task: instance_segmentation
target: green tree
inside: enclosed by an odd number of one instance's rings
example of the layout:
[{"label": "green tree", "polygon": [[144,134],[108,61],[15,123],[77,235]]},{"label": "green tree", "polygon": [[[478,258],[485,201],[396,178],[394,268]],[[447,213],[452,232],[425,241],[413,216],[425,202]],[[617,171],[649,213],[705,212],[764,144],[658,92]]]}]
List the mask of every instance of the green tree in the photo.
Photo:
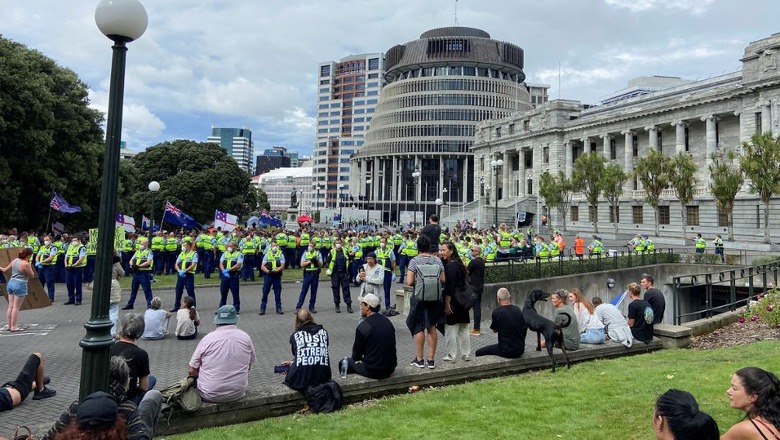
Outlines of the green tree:
[{"label": "green tree", "polygon": [[690,154],[683,152],[679,152],[672,157],[668,171],[669,181],[670,185],[674,191],[680,203],[680,207],[681,221],[683,237],[687,238],[686,228],[687,224],[686,211],[686,206],[693,200],[695,193],[697,181],[695,176],[696,172],[696,165]]},{"label": "green tree", "polygon": [[764,205],[764,243],[770,243],[769,217],[769,204],[772,196],[780,190],[780,136],[774,137],[771,132],[753,134],[750,142],[743,142],[743,150],[740,160],[740,166],[744,173],[746,178],[750,179],[749,187],[751,192],[758,195]]},{"label": "green tree", "polygon": [[598,221],[597,208],[598,198],[601,192],[600,180],[605,170],[604,158],[596,153],[592,152],[581,155],[575,162],[573,170],[573,185],[582,192],[589,204],[590,212],[590,219],[594,226],[594,232],[598,234]]},{"label": "green tree", "polygon": [[[251,186],[249,177],[227,153],[219,145],[212,143],[203,143],[187,140],[177,140],[170,142],[164,142],[151,147],[131,159],[135,171],[135,175],[129,203],[136,215],[148,212],[154,196],[156,218],[161,218],[165,201],[169,201],[190,215],[201,223],[210,223],[213,219],[215,210],[225,211],[246,219],[247,215],[258,208],[258,194],[255,188]],[[153,195],[147,188],[149,182],[154,180],[160,183],[160,192]]]},{"label": "green tree", "polygon": [[619,202],[623,192],[623,186],[629,177],[622,167],[614,163],[610,163],[605,169],[601,176],[600,183],[604,197],[608,201],[611,208],[614,213],[614,218],[613,225],[615,234],[618,234],[619,214]]},{"label": "green tree", "polygon": [[61,214],[54,212],[53,220],[61,216],[61,220],[71,230],[79,230],[96,224],[99,207],[100,179],[103,149],[102,114],[89,107],[87,87],[71,70],[58,66],[54,61],[23,45],[0,37],[0,181],[4,182],[0,195],[0,226],[16,226],[22,229],[43,229],[47,222],[52,191],[56,191],[70,203],[81,207],[83,212],[75,214]]},{"label": "green tree", "polygon": [[564,173],[559,171],[558,177],[553,176],[549,172],[545,171],[540,177],[539,195],[545,200],[545,204],[550,208],[557,208],[559,214],[562,220],[562,227],[563,231],[567,230],[566,216],[569,210],[574,192],[574,186],[571,180],[566,177]]},{"label": "green tree", "polygon": [[642,184],[646,194],[646,201],[654,208],[655,228],[655,235],[659,236],[658,213],[658,207],[662,191],[668,187],[669,183],[668,171],[670,166],[671,159],[655,149],[650,149],[647,156],[635,159],[634,173]]},{"label": "green tree", "polygon": [[709,168],[710,178],[709,188],[715,200],[716,204],[721,211],[725,212],[728,218],[728,240],[733,242],[733,211],[735,199],[737,194],[741,189],[744,182],[744,174],[740,168],[733,165],[738,155],[733,151],[728,151],[725,156],[728,163],[721,161],[721,158],[713,153],[712,162]]}]

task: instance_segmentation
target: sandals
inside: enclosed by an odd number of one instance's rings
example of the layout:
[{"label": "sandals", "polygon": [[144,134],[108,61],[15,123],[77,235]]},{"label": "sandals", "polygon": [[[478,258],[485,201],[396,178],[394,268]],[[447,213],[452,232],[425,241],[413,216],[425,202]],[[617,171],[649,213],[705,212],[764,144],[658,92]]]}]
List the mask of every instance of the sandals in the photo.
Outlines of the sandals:
[{"label": "sandals", "polygon": [[20,327],[16,329],[10,329],[6,331],[13,333],[20,332],[26,330],[26,328]]}]

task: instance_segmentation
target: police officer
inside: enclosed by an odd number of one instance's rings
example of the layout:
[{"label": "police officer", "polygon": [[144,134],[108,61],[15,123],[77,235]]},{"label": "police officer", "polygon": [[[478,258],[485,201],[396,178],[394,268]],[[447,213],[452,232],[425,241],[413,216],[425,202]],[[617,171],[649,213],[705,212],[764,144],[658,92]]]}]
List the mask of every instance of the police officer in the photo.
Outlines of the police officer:
[{"label": "police officer", "polygon": [[47,235],[43,237],[43,244],[40,248],[36,256],[36,261],[35,266],[39,269],[40,273],[39,275],[42,285],[46,285],[49,298],[53,303],[55,295],[56,268],[56,264],[58,257],[58,249],[52,244],[51,237]]},{"label": "police officer", "polygon": [[216,245],[217,247],[216,237],[205,233],[202,235],[199,247],[202,247],[203,251],[202,256],[203,260],[202,265],[202,270],[204,275],[204,279],[210,279],[212,273],[214,269],[214,263],[216,255]]},{"label": "police officer", "polygon": [[184,289],[186,288],[188,295],[194,300],[196,299],[194,287],[194,273],[197,266],[198,258],[197,253],[193,250],[191,243],[183,243],[181,251],[174,264],[175,269],[178,274],[175,290],[175,299],[174,306],[170,313],[175,313],[179,310]]},{"label": "police officer", "polygon": [[300,233],[298,240],[298,259],[296,259],[296,263],[300,264],[299,259],[303,257],[304,253],[306,252],[311,241],[311,236],[308,229],[303,229]]},{"label": "police officer", "polygon": [[67,281],[68,301],[63,304],[68,305],[74,304],[78,306],[82,304],[82,293],[83,271],[86,264],[86,249],[82,244],[78,237],[74,236],[65,254],[65,269],[67,273]]},{"label": "police officer", "polygon": [[307,293],[310,289],[311,294],[309,300],[309,304],[308,308],[311,313],[317,313],[315,307],[319,281],[319,274],[323,263],[319,251],[315,248],[313,243],[309,242],[308,246],[301,256],[300,265],[303,269],[303,283],[296,306],[296,312],[302,308]]},{"label": "police officer", "polygon": [[175,267],[178,257],[179,245],[180,245],[179,241],[176,237],[175,232],[171,231],[165,241],[164,247],[165,267],[165,272],[168,276],[178,271]]},{"label": "police officer", "polygon": [[715,253],[716,255],[720,255],[721,261],[723,263],[725,263],[724,244],[724,243],[720,234],[718,234],[713,242],[713,243],[715,247]]},{"label": "police officer", "polygon": [[241,277],[243,281],[249,281],[247,280],[255,281],[254,266],[255,268],[255,259],[257,252],[256,242],[251,231],[247,231],[239,243],[239,247],[243,255],[243,263]]},{"label": "police officer", "polygon": [[330,254],[329,267],[327,273],[331,278],[331,285],[336,313],[340,313],[340,308],[341,296],[339,293],[339,288],[341,289],[344,301],[347,306],[347,313],[353,313],[351,297],[349,287],[349,278],[348,267],[349,255],[347,249],[342,247],[342,241],[340,237],[336,237],[334,243],[333,249],[331,249]]},{"label": "police officer", "polygon": [[703,238],[701,234],[702,233],[697,233],[697,237],[695,240],[695,252],[698,253],[704,253],[706,248],[706,242]]},{"label": "police officer", "polygon": [[121,310],[132,310],[134,307],[134,303],[138,292],[139,286],[143,289],[148,308],[150,308],[153,297],[151,287],[151,277],[154,261],[154,256],[151,250],[147,249],[149,244],[147,238],[142,238],[137,241],[137,249],[131,258],[131,264],[133,271],[133,276],[131,284],[131,295],[126,306]]},{"label": "police officer", "polygon": [[600,256],[603,252],[603,244],[600,239],[597,235],[592,235],[593,241],[589,244],[588,248],[591,256]]},{"label": "police officer", "polygon": [[276,313],[282,315],[283,313],[281,301],[281,294],[282,284],[281,286],[282,272],[285,267],[286,260],[282,250],[277,242],[272,242],[271,249],[265,253],[261,268],[264,274],[264,281],[259,315],[264,315],[266,310],[268,295],[273,286],[276,309]]},{"label": "police officer", "polygon": [[163,270],[164,263],[164,259],[165,239],[163,231],[158,231],[152,239],[151,242],[151,249],[153,256],[154,261],[153,270],[154,274],[161,275]]},{"label": "police officer", "polygon": [[356,237],[352,237],[351,242],[347,249],[349,254],[350,263],[349,264],[349,278],[353,285],[353,286],[358,287],[360,286],[356,279],[359,269],[363,264],[363,248],[359,245]]},{"label": "police officer", "polygon": [[230,290],[233,300],[233,304],[238,314],[240,311],[240,304],[239,285],[240,273],[243,263],[243,255],[239,250],[236,242],[232,241],[227,243],[225,250],[220,258],[219,265],[221,278],[220,289],[220,300],[219,307],[226,305],[228,289]]}]

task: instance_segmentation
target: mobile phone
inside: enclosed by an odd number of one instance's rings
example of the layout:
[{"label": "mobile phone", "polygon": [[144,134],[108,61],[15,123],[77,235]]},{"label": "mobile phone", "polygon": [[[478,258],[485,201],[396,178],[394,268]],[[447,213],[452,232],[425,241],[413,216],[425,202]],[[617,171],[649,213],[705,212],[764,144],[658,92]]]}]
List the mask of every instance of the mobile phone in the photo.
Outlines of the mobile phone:
[{"label": "mobile phone", "polygon": [[274,373],[277,374],[285,374],[289,372],[290,366],[291,365],[280,364],[282,365],[275,365],[274,368]]}]

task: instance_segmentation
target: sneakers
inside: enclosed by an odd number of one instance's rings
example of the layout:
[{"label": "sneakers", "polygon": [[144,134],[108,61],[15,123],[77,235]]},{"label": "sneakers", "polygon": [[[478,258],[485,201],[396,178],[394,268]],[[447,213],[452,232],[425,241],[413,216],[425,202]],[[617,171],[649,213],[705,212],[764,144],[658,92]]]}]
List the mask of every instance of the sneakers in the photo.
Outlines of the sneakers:
[{"label": "sneakers", "polygon": [[309,312],[313,314],[316,314],[317,312],[316,308],[312,307],[309,307]]},{"label": "sneakers", "polygon": [[428,361],[427,359],[427,367],[430,369],[434,369],[435,367],[435,361],[433,359],[429,359]]},{"label": "sneakers", "polygon": [[81,301],[77,301],[73,304],[76,306],[80,306],[82,304]]},{"label": "sneakers", "polygon": [[410,365],[413,366],[420,368],[425,368],[426,364],[425,363],[422,359],[418,359],[416,358],[412,361],[411,361]]},{"label": "sneakers", "polygon": [[56,395],[56,391],[52,389],[49,387],[45,387],[43,390],[39,391],[36,390],[34,393],[33,400],[40,400],[46,398],[52,397]]},{"label": "sneakers", "polygon": [[471,329],[470,331],[469,329],[469,334],[473,336],[480,336],[481,334],[480,330],[476,329]]},{"label": "sneakers", "polygon": [[443,361],[452,362],[456,361],[455,360],[455,358],[450,356],[451,355],[446,355],[448,356],[443,357]]},{"label": "sneakers", "polygon": [[277,307],[276,312],[279,315],[283,315],[284,313],[282,309]]},{"label": "sneakers", "polygon": [[349,313],[353,313],[353,309],[351,305],[347,305],[347,312]]},{"label": "sneakers", "polygon": [[341,313],[340,305],[336,305],[335,308],[335,312],[337,313]]},{"label": "sneakers", "polygon": [[72,301],[70,300],[62,304],[65,305],[71,305],[75,304],[75,301]]},{"label": "sneakers", "polygon": [[264,314],[266,313],[265,309],[261,309],[259,313],[260,316],[266,315]]}]

